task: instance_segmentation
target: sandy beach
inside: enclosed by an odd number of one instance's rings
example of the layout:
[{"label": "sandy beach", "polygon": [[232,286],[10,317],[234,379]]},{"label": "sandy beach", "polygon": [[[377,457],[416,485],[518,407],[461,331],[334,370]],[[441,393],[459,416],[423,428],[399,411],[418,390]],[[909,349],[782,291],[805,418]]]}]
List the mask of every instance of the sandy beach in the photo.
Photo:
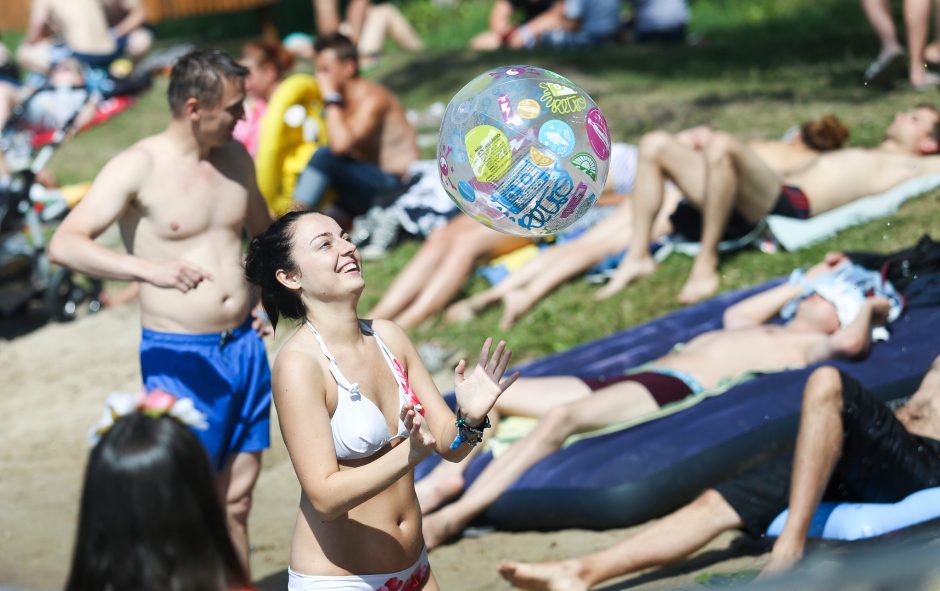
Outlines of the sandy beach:
[{"label": "sandy beach", "polygon": [[[140,385],[138,360],[139,326],[137,306],[129,305],[61,324],[40,322],[38,318],[0,319],[0,365],[3,369],[0,414],[0,585],[27,590],[61,589],[70,561],[81,482],[87,454],[86,433],[99,415],[105,397],[112,391],[136,392]],[[560,558],[605,547],[628,534],[630,530],[590,531],[570,530],[554,532],[496,532],[462,539],[431,553],[431,564],[443,590],[510,589],[497,573],[496,566],[501,559],[540,560]],[[251,520],[253,575],[260,589],[284,589],[290,537],[300,492],[282,441],[274,425],[271,450],[266,453]],[[728,546],[737,537],[729,534],[716,541],[691,563],[649,575],[627,579],[624,583],[638,589],[674,588],[691,582],[700,570],[724,572],[759,566],[765,558],[753,555],[729,559]]]}]

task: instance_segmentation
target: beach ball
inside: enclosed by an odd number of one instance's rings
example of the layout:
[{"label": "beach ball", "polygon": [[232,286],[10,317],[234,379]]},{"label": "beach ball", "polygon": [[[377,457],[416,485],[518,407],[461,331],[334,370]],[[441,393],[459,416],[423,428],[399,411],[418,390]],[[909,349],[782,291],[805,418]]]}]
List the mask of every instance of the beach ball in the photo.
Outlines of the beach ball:
[{"label": "beach ball", "polygon": [[611,142],[607,122],[597,105],[585,91],[568,79],[551,71],[532,66],[502,66],[477,76],[453,97],[446,109],[440,131],[437,156],[441,183],[457,206],[464,212],[486,226],[507,234],[523,236],[540,236],[554,234],[571,225],[592,207],[603,190],[608,172]]}]

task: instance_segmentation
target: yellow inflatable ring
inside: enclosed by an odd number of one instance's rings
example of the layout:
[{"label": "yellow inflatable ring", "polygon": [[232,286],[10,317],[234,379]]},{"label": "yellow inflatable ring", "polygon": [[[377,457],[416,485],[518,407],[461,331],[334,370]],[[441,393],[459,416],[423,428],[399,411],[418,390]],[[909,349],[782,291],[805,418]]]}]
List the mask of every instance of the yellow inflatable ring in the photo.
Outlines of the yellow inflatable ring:
[{"label": "yellow inflatable ring", "polygon": [[292,204],[292,195],[297,178],[317,148],[326,144],[325,123],[322,118],[323,103],[316,81],[312,76],[305,74],[294,74],[281,82],[273,94],[262,119],[257,153],[255,160],[258,185],[272,212],[278,217],[289,211]]}]

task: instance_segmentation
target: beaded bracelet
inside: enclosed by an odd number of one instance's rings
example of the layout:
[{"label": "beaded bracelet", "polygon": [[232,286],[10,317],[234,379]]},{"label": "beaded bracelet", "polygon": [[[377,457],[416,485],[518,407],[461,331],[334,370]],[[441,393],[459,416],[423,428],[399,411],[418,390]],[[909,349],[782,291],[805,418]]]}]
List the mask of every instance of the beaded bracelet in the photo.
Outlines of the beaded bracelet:
[{"label": "beaded bracelet", "polygon": [[483,441],[483,431],[491,427],[488,416],[485,417],[483,423],[476,427],[470,426],[466,420],[458,407],[456,414],[457,417],[455,423],[457,430],[457,434],[450,446],[450,450],[456,450],[465,440],[470,447],[474,447]]}]

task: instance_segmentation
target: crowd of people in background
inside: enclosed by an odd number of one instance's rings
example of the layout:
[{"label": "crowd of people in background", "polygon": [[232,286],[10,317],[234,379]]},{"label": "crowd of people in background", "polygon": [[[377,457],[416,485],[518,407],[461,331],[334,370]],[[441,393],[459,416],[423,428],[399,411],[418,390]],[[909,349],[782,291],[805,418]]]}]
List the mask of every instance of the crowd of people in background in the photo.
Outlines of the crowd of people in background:
[{"label": "crowd of people in background", "polygon": [[[454,303],[476,264],[533,241],[498,233],[454,211],[428,238],[370,312],[361,318],[362,258],[350,233],[356,217],[391,205],[417,182],[418,133],[392,90],[362,75],[380,61],[388,38],[405,51],[422,51],[424,42],[399,9],[389,2],[313,0],[317,35],[246,43],[236,60],[221,51],[195,48],[174,63],[167,92],[170,114],[166,129],[114,155],[56,231],[49,248],[51,261],[92,276],[135,283],[141,311],[140,365],[146,396],[109,409],[111,420],[97,431],[86,473],[68,589],[250,589],[248,518],[269,437],[271,401],[277,406],[282,433],[302,491],[289,559],[289,589],[438,588],[426,554],[459,533],[525,470],[562,446],[568,436],[655,411],[746,371],[769,372],[869,354],[872,328],[889,322],[890,301],[872,293],[848,321],[830,301],[805,294],[806,282],[788,282],[728,309],[723,330],[707,332],[641,370],[611,379],[522,378],[508,372],[512,350],[487,338],[474,365],[462,359],[455,369],[456,409],[448,407],[406,331],[443,312],[447,322],[465,322],[497,302],[505,306],[500,328],[509,329],[547,293],[606,257],[627,250],[597,297],[607,298],[657,270],[648,245],[690,222],[702,246],[677,300],[692,305],[719,291],[719,244],[729,230],[748,232],[771,213],[803,220],[916,177],[940,172],[940,111],[927,103],[897,114],[874,149],[845,148],[849,130],[834,115],[807,122],[786,139],[748,142],[712,127],[646,133],[636,145],[612,145],[612,171],[597,213],[579,236],[547,249],[493,288]],[[862,385],[828,367],[815,371],[808,381],[795,458],[707,490],[698,499],[610,550],[554,564],[502,563],[502,576],[520,587],[585,589],[611,577],[681,559],[727,528],[759,534],[787,501],[796,514],[775,546],[767,572],[786,569],[803,555],[807,525],[831,481],[859,485],[844,498],[890,502],[940,481],[937,453],[940,368],[937,361],[908,405],[891,414],[870,400]],[[36,88],[83,86],[91,70],[112,68],[116,60],[141,61],[155,41],[141,0],[34,0],[25,39],[13,53],[0,44],[0,128]],[[685,0],[495,0],[470,49],[480,51],[583,48],[612,43],[688,43],[689,6]],[[305,60],[318,89],[325,140],[305,164],[292,190],[292,212],[276,218],[257,185],[255,167],[268,107],[282,82]],[[904,69],[913,88],[932,88],[940,83],[923,65],[940,62],[940,41],[927,42],[930,0],[905,0],[907,56],[898,39],[887,0],[860,0],[882,46],[864,79],[878,86]],[[518,412],[540,419],[535,430],[492,464],[461,498],[464,467],[493,421]],[[824,453],[828,446],[881,453],[883,467],[860,476],[850,470],[862,457]],[[269,370],[264,341],[281,321],[299,324]],[[804,276],[810,282],[850,264],[843,255],[831,255]],[[128,250],[119,253],[94,241],[111,226],[119,227]],[[776,479],[783,491],[768,501],[752,493],[753,478]],[[446,460],[416,487],[414,467],[433,452]],[[802,297],[789,325],[766,325],[791,300]],[[891,440],[879,442],[864,433],[872,423],[891,425]],[[889,477],[901,484],[873,494],[866,483]],[[62,105],[36,103],[45,116]],[[9,174],[0,156],[0,182]]]}]

